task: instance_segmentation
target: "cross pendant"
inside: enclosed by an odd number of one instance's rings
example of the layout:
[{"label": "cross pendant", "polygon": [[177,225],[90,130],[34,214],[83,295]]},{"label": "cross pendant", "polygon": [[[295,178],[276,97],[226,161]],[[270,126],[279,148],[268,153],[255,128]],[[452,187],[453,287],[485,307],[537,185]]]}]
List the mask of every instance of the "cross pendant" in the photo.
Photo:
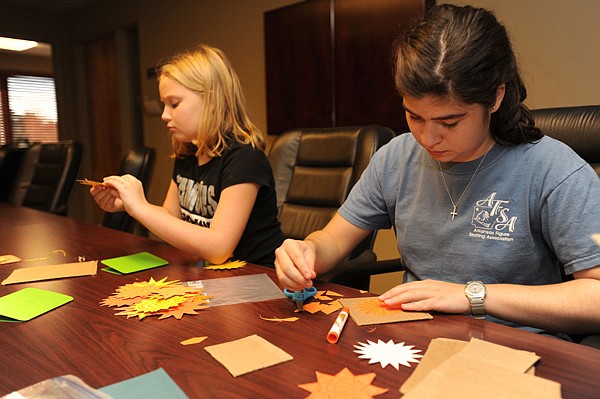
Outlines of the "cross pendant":
[{"label": "cross pendant", "polygon": [[456,215],[457,217],[456,206],[453,206],[453,208],[452,212],[450,212],[451,217],[452,215],[452,219],[453,221]]}]

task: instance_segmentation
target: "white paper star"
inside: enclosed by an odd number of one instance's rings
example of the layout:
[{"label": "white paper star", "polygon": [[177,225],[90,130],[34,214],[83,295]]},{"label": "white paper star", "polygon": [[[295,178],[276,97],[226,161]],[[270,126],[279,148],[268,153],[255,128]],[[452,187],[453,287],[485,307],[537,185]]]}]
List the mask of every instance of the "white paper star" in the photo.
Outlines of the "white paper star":
[{"label": "white paper star", "polygon": [[383,369],[389,364],[399,370],[399,364],[409,367],[411,367],[410,362],[415,363],[419,363],[423,355],[416,354],[422,350],[411,349],[415,346],[405,346],[404,342],[396,344],[391,340],[386,343],[380,340],[376,344],[368,339],[368,343],[359,343],[359,345],[353,345],[357,350],[353,351],[360,354],[359,358],[364,359],[369,359],[369,364],[380,362]]}]

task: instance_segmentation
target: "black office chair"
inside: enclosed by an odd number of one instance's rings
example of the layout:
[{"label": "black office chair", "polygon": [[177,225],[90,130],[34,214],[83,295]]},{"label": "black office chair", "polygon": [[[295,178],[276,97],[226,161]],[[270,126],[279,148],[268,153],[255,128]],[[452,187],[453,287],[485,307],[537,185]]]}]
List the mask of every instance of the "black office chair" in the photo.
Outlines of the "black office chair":
[{"label": "black office chair", "polygon": [[[119,175],[129,174],[134,176],[139,179],[142,183],[146,192],[150,183],[156,156],[156,152],[154,148],[142,146],[131,150],[126,153],[122,161],[118,171]],[[141,235],[147,235],[146,230],[130,216],[125,212],[107,213],[104,216],[102,224],[105,227],[132,233],[135,231]]]},{"label": "black office chair", "polygon": [[17,174],[22,160],[27,148],[8,145],[0,146],[0,202],[7,202],[16,180]]},{"label": "black office chair", "polygon": [[53,143],[35,143],[28,148],[24,154],[13,186],[8,196],[8,202],[14,205],[34,208],[66,216],[68,207],[68,198],[74,184],[81,161],[82,153],[82,147],[79,142],[70,140]]},{"label": "black office chair", "polygon": [[[286,238],[303,239],[309,234],[324,227],[333,217],[368,164],[374,153],[394,136],[394,132],[387,127],[371,125],[365,126],[301,129],[295,129],[284,132],[274,142],[268,156],[275,178],[280,220],[283,233]],[[373,260],[377,259],[372,251],[366,251],[373,247],[374,233],[355,249],[350,258],[361,256]],[[328,276],[320,276],[322,280]]]},{"label": "black office chair", "polygon": [[564,107],[540,109],[532,111],[536,126],[540,128],[544,134],[561,141],[568,145],[580,156],[589,163],[600,176],[600,105]]}]

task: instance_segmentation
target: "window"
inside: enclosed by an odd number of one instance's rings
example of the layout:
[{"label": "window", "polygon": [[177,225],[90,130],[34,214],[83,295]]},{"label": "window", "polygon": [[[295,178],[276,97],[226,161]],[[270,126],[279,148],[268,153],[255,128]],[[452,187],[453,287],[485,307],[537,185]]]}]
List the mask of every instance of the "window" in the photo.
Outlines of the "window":
[{"label": "window", "polygon": [[50,77],[21,75],[0,74],[0,145],[24,142],[56,142],[58,138],[57,111],[54,79]]}]

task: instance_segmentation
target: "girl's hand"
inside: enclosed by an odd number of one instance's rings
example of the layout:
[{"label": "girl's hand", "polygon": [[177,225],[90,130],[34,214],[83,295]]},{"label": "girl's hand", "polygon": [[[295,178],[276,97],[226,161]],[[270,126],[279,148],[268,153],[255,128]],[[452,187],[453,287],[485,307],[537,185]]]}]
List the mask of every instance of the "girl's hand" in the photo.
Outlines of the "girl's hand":
[{"label": "girl's hand", "polygon": [[393,307],[400,306],[402,310],[411,311],[435,311],[447,313],[464,314],[469,314],[471,310],[469,301],[464,293],[464,285],[453,283],[431,280],[423,280],[404,283],[389,290],[378,298],[388,306]]},{"label": "girl's hand", "polygon": [[315,249],[313,244],[308,241],[303,241],[286,239],[280,247],[276,249],[275,254],[276,255],[275,264],[277,275],[281,283],[284,287],[294,291],[312,287],[312,279],[317,276],[314,269],[315,255]]},{"label": "girl's hand", "polygon": [[89,190],[94,200],[99,206],[103,210],[106,212],[119,212],[124,210],[123,203],[120,198],[117,190],[112,187],[108,185],[95,185]]},{"label": "girl's hand", "polygon": [[104,183],[113,188],[116,193],[111,194],[117,196],[121,203],[123,209],[129,214],[135,217],[134,215],[135,211],[139,211],[146,205],[148,205],[144,192],[143,186],[140,180],[133,176],[128,174],[129,175],[117,176],[111,176],[104,178]]}]

